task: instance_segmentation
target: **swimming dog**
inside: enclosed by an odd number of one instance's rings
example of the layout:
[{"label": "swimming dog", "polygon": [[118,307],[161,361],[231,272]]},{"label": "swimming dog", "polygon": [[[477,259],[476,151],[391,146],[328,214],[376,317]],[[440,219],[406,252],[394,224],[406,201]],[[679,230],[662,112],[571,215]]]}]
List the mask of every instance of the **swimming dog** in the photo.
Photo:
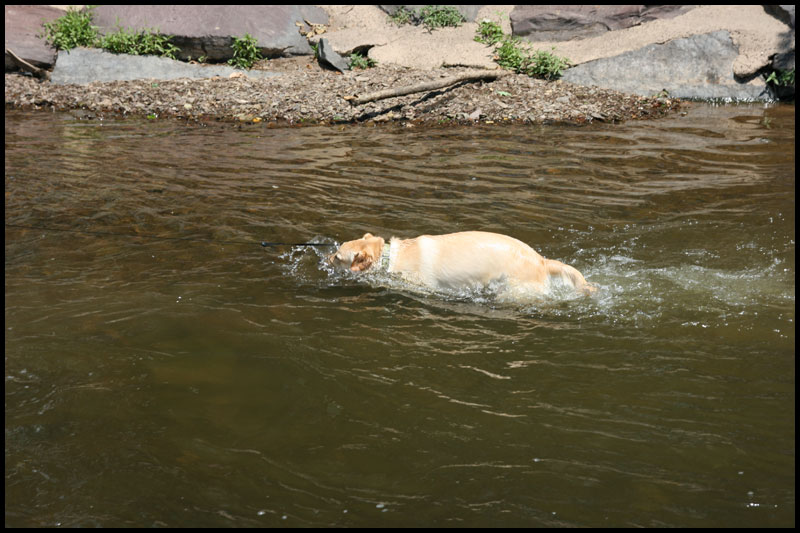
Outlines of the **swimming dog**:
[{"label": "swimming dog", "polygon": [[466,231],[442,235],[423,235],[410,239],[392,238],[387,245],[383,238],[367,233],[360,239],[345,242],[328,258],[331,265],[347,268],[354,272],[380,269],[389,273],[397,273],[406,281],[433,289],[471,289],[484,287],[495,281],[505,282],[508,289],[532,290],[538,293],[546,291],[552,278],[559,278],[586,295],[596,290],[577,269],[558,261],[544,258],[527,244],[506,235],[479,231]]}]

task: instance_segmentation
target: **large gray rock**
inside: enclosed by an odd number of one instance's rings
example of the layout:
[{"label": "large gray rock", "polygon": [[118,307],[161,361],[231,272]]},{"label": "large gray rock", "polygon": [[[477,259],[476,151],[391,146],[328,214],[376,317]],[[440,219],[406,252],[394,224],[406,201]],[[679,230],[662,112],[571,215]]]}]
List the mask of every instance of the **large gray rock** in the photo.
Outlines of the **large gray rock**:
[{"label": "large gray rock", "polygon": [[[155,56],[138,56],[108,53],[98,49],[76,48],[68,52],[60,51],[51,78],[51,83],[59,85],[64,84],[85,84],[97,81],[101,82],[146,79],[168,80],[182,78],[207,78],[215,76],[227,77],[236,72],[244,72],[225,65],[197,65]],[[266,71],[247,71],[246,75],[252,77],[268,77],[280,74]]]},{"label": "large gray rock", "polygon": [[563,41],[591,37],[610,31],[628,28],[649,21],[666,18],[671,18],[690,10],[694,6],[672,5],[517,5],[510,15],[513,35],[528,37],[532,41]]},{"label": "large gray rock", "polygon": [[727,31],[718,31],[711,33],[673,40],[663,44],[652,44],[640,49],[609,58],[583,63],[566,71],[562,79],[572,83],[589,86],[593,85],[646,96],[652,96],[665,89],[673,97],[696,99],[753,100],[768,98],[763,80],[756,78],[746,83],[733,79],[733,64],[739,53]]},{"label": "large gray rock", "polygon": [[[45,43],[45,39],[39,35],[43,32],[42,22],[49,22],[65,14],[62,10],[42,5],[5,5],[5,48],[13,50],[19,57],[39,68],[50,68],[56,60],[56,50]],[[16,70],[16,65],[6,53],[5,70]]]},{"label": "large gray rock", "polygon": [[174,36],[171,42],[181,49],[180,58],[196,58],[204,56],[211,62],[225,61],[231,58],[233,37],[243,37],[246,33],[255,38],[262,53],[266,57],[313,54],[305,36],[300,35],[296,23],[306,20],[313,23],[328,24],[328,17],[324,10],[311,5],[101,5],[94,9],[94,20],[104,34],[119,26],[136,30],[155,29],[161,34]]}]

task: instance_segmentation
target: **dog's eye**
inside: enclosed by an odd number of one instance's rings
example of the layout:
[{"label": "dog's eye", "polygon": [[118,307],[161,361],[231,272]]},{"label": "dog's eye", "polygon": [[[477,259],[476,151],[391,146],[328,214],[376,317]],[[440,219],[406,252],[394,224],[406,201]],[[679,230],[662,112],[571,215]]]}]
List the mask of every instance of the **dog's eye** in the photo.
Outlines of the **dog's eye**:
[{"label": "dog's eye", "polygon": [[341,255],[340,253],[336,253],[335,256],[338,261],[341,261],[342,259]]}]

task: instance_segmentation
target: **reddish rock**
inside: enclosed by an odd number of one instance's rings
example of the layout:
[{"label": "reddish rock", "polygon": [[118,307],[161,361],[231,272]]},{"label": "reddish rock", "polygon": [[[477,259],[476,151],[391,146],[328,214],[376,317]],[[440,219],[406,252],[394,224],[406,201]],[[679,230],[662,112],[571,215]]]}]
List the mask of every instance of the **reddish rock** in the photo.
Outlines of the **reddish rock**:
[{"label": "reddish rock", "polygon": [[[5,48],[13,50],[18,56],[37,67],[44,68],[50,68],[54,64],[56,56],[56,50],[48,45],[43,37],[38,36],[43,32],[42,22],[49,22],[63,15],[64,11],[44,5],[5,5]],[[6,54],[5,65],[5,70],[16,70],[16,66]]]},{"label": "reddish rock", "polygon": [[695,6],[669,5],[519,5],[511,12],[510,17],[513,34],[526,37],[532,41],[562,41],[587,38],[609,31],[627,28],[646,22],[663,18],[672,18],[693,8]]},{"label": "reddish rock", "polygon": [[323,10],[314,6],[280,5],[101,5],[94,9],[94,21],[103,33],[114,30],[118,26],[135,30],[154,29],[160,33],[174,36],[172,42],[181,49],[180,58],[205,56],[209,61],[224,61],[232,57],[232,38],[248,34],[257,39],[258,45],[265,57],[273,57],[312,54],[311,49],[305,37],[299,33],[296,22],[328,23],[328,16]]}]

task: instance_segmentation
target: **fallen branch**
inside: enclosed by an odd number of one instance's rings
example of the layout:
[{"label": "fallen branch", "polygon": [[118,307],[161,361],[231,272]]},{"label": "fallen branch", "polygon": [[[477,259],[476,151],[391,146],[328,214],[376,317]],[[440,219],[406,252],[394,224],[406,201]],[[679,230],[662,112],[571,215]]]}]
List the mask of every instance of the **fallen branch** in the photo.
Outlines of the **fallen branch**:
[{"label": "fallen branch", "polygon": [[37,77],[46,80],[50,78],[50,73],[46,70],[37,67],[29,63],[18,56],[10,49],[6,48],[5,52],[20,69],[31,73]]},{"label": "fallen branch", "polygon": [[357,106],[369,102],[388,98],[402,96],[419,92],[431,91],[439,89],[462,82],[469,81],[492,80],[507,74],[507,71],[499,70],[493,71],[477,71],[469,72],[448,78],[426,82],[404,87],[388,89],[383,90],[361,96],[344,97],[353,105]]}]

